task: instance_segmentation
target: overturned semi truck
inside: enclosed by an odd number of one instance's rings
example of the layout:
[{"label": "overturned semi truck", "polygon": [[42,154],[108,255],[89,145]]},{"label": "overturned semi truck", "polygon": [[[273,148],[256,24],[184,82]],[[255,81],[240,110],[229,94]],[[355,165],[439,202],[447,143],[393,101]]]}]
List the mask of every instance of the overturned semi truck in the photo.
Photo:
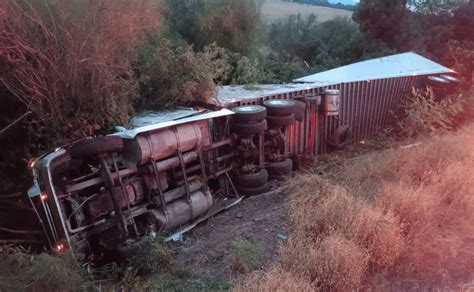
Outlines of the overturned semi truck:
[{"label": "overturned semi truck", "polygon": [[173,112],[149,114],[133,119],[129,127],[108,136],[87,138],[61,147],[36,159],[31,165],[34,182],[27,194],[42,226],[48,246],[58,251],[69,250],[86,256],[109,253],[128,256],[145,245],[149,237],[164,236],[166,241],[189,230],[204,220],[239,203],[245,197],[269,192],[269,181],[287,179],[304,161],[313,159],[319,154],[368,138],[389,123],[389,114],[413,87],[429,85],[444,92],[453,91],[459,81],[453,71],[413,53],[406,53],[354,64],[298,79],[295,83],[282,85],[263,85],[254,90],[239,86],[221,87],[217,99],[221,110],[181,109]]}]

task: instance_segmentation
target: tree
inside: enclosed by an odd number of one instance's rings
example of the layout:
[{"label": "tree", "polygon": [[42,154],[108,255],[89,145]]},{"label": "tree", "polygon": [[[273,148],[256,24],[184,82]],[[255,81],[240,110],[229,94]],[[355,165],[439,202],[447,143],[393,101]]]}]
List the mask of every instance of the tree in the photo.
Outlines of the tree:
[{"label": "tree", "polygon": [[263,2],[262,0],[166,0],[170,12],[168,23],[170,34],[176,38],[182,38],[189,44],[194,45],[196,49],[201,49],[215,42],[219,46],[237,52],[248,55],[254,52],[258,45],[258,41],[262,24],[260,18],[260,8]]},{"label": "tree", "polygon": [[410,47],[410,12],[409,12],[407,0],[361,0],[358,7],[353,15],[353,20],[360,25],[361,29],[369,39],[372,39],[380,41],[389,48],[394,48],[405,49]]},{"label": "tree", "polygon": [[305,18],[297,15],[271,25],[269,36],[269,43],[271,48],[285,61],[299,61],[304,62],[310,67],[312,72],[322,71],[357,61],[362,57],[363,50],[360,43],[361,35],[358,26],[347,18],[337,18],[321,23],[318,22],[315,15],[311,15]]}]

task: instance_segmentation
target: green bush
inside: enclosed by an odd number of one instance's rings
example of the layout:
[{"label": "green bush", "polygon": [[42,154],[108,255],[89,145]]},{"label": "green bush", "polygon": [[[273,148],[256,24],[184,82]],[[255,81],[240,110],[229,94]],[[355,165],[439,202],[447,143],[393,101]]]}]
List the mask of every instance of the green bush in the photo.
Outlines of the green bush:
[{"label": "green bush", "polygon": [[268,37],[268,41],[272,50],[284,61],[294,61],[305,62],[311,68],[311,72],[317,72],[330,69],[351,63],[361,59],[365,53],[363,43],[360,41],[362,37],[358,25],[347,18],[336,18],[322,23],[318,22],[317,17],[313,14],[306,17],[295,15],[291,16],[285,20],[271,24],[269,28]]},{"label": "green bush", "polygon": [[201,52],[195,52],[191,46],[176,44],[165,38],[150,40],[147,48],[142,51],[140,58],[140,77],[142,98],[138,102],[138,109],[155,109],[177,105],[198,105],[213,104],[216,92],[216,80],[223,76],[228,69],[228,65],[226,61],[219,56],[223,53],[223,49],[213,45],[207,47]]},{"label": "green bush", "polygon": [[452,130],[455,122],[456,116],[462,112],[464,107],[462,99],[456,96],[444,97],[441,99],[435,99],[432,88],[427,88],[426,90],[412,89],[412,97],[407,100],[403,105],[404,111],[403,117],[399,119],[398,126],[402,135],[402,136],[411,137],[426,134],[435,134],[447,131]]}]

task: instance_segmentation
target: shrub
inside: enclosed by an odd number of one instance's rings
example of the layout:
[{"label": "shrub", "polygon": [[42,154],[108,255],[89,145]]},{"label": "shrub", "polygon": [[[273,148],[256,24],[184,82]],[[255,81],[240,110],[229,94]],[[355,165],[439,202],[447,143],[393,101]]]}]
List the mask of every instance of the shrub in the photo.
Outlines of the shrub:
[{"label": "shrub", "polygon": [[402,136],[411,137],[427,133],[435,134],[447,131],[453,129],[455,117],[462,112],[463,104],[461,99],[454,97],[450,97],[439,99],[435,99],[433,92],[431,88],[427,88],[426,90],[412,89],[412,97],[403,104],[404,110],[403,118],[398,125]]},{"label": "shrub", "polygon": [[77,1],[73,0],[63,1],[28,1],[17,0],[3,2],[3,28],[0,33],[0,63],[3,70],[1,82],[25,107],[33,112],[35,116],[29,119],[31,134],[63,143],[72,139],[90,135],[95,131],[118,122],[125,123],[132,109],[130,102],[137,95],[137,84],[131,64],[140,43],[148,33],[155,33],[160,25],[162,17],[158,8],[152,1],[144,0]]},{"label": "shrub", "polygon": [[[141,91],[144,97],[139,102],[139,108],[158,108],[176,105],[198,105],[215,104],[216,86],[216,80],[225,74],[228,65],[225,60],[218,58],[224,51],[215,45],[208,46],[201,52],[194,52],[191,46],[175,44],[168,40],[163,38],[150,41],[148,49],[142,53],[141,68]],[[145,59],[144,54],[148,54]]]}]

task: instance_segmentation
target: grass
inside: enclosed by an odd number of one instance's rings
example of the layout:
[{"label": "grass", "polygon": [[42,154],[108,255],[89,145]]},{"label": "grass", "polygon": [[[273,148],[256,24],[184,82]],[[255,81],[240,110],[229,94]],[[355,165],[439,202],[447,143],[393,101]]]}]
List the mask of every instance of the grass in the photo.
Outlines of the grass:
[{"label": "grass", "polygon": [[319,174],[320,165],[290,181],[285,187],[291,198],[288,214],[291,225],[289,240],[281,249],[279,259],[267,273],[255,272],[241,279],[236,286],[236,291],[258,291],[283,290],[282,286],[304,291],[372,289],[376,291],[384,289],[406,290],[415,287],[422,289],[453,289],[472,286],[471,272],[474,268],[474,227],[472,223],[474,216],[474,124],[455,132],[420,139],[417,147],[405,148],[394,142],[391,148],[350,159],[342,157],[338,168],[334,168],[331,173]]},{"label": "grass", "polygon": [[260,250],[258,246],[254,243],[248,240],[241,238],[235,238],[232,243],[231,257],[232,261],[232,266],[235,271],[242,273],[247,273],[252,271],[258,268],[260,261],[259,256]]},{"label": "grass", "polygon": [[87,273],[73,257],[69,254],[65,254],[58,256],[45,253],[38,255],[32,255],[25,250],[15,249],[4,250],[0,258],[0,291],[88,291],[92,286],[92,279],[88,277]]},{"label": "grass", "polygon": [[124,275],[121,279],[119,283],[113,288],[125,291],[135,290],[140,291],[146,290],[153,291],[226,291],[230,288],[228,283],[222,282],[200,277],[192,272],[176,265],[171,255],[166,247],[157,242],[152,242],[149,253],[137,257],[131,260],[128,264]]},{"label": "grass", "polygon": [[0,291],[82,291],[101,290],[112,291],[116,290],[123,291],[229,291],[229,284],[200,277],[192,272],[177,266],[168,251],[167,247],[153,241],[149,252],[138,256],[121,265],[113,264],[101,267],[94,267],[80,264],[70,253],[61,255],[44,253],[35,256],[27,250],[17,249],[0,249]]}]

